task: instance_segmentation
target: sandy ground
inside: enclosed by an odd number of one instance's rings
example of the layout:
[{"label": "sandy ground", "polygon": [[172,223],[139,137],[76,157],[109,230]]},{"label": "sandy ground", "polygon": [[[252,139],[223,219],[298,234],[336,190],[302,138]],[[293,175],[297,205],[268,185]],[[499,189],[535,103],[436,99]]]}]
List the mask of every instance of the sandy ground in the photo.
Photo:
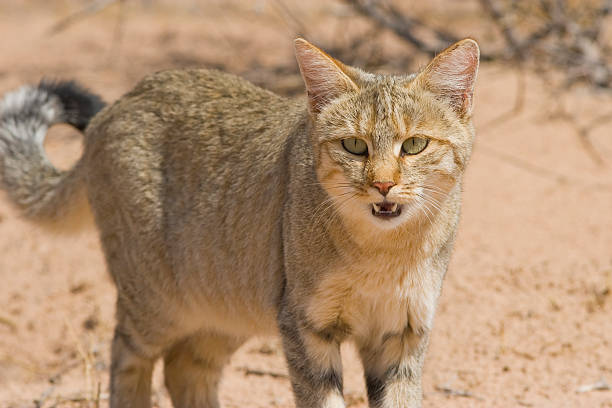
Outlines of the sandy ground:
[{"label": "sandy ground", "polygon": [[[593,130],[592,141],[606,163],[599,165],[588,155],[570,123],[549,118],[556,108],[537,79],[528,76],[525,110],[505,121],[493,120],[511,108],[516,90],[516,75],[504,66],[486,65],[481,68],[476,99],[478,138],[465,183],[464,210],[456,247],[440,302],[424,375],[425,407],[612,407],[612,390],[579,392],[579,387],[603,380],[612,383],[612,132],[612,123]],[[183,1],[179,7],[126,8],[120,42],[113,41],[118,14],[116,7],[87,19],[52,37],[49,27],[75,9],[78,1],[14,2],[0,3],[0,94],[44,76],[78,79],[110,101],[130,89],[141,76],[163,68],[231,61],[231,71],[242,72],[255,61],[263,67],[291,60],[291,40],[295,34],[286,14],[270,5],[276,2],[207,2],[205,8],[195,1]],[[0,192],[0,407],[94,406],[107,404],[109,348],[113,324],[114,289],[107,274],[93,225],[78,235],[52,235],[22,220]],[[292,407],[292,398],[278,339],[253,339],[234,356],[222,383],[221,397],[224,407]],[[314,21],[319,39],[329,38],[343,26],[333,18],[347,11],[328,2],[315,2],[306,10],[301,2],[284,2],[307,22]],[[50,158],[59,166],[69,166],[80,154],[80,136],[69,128],[60,126],[51,130],[47,143]],[[564,105],[584,122],[612,108],[610,97],[579,89],[566,97]],[[344,348],[345,395],[350,407],[366,407],[361,367],[351,347]],[[169,407],[159,366],[155,375],[154,403],[161,407]],[[286,80],[294,85],[297,68],[289,63],[293,71],[278,76],[278,90]]]}]

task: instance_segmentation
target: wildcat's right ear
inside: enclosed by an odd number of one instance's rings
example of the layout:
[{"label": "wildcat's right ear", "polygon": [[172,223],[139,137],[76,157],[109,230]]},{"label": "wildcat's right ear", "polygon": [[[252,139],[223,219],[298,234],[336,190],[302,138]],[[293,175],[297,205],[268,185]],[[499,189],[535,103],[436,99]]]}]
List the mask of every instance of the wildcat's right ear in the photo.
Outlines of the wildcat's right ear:
[{"label": "wildcat's right ear", "polygon": [[341,62],[336,60],[315,46],[301,38],[294,40],[295,54],[308,94],[310,112],[313,114],[318,114],[325,105],[342,94],[349,91],[359,90],[354,81],[347,75],[345,66]]},{"label": "wildcat's right ear", "polygon": [[453,109],[461,116],[470,115],[473,107],[473,100],[474,86],[479,65],[480,50],[478,44],[473,39],[465,39],[452,45],[438,54],[418,77],[424,82],[424,86],[448,101]]}]

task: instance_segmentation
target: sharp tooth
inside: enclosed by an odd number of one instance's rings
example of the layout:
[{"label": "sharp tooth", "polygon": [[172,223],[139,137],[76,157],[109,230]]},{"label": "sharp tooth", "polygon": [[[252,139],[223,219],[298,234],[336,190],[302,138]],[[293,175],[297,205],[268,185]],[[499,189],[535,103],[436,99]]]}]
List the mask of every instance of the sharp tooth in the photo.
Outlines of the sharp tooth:
[{"label": "sharp tooth", "polygon": [[375,212],[380,212],[380,210],[381,210],[379,205],[375,203],[371,204],[373,205]]},{"label": "sharp tooth", "polygon": [[391,212],[395,212],[397,210],[398,204],[396,203],[394,203],[391,209]]}]

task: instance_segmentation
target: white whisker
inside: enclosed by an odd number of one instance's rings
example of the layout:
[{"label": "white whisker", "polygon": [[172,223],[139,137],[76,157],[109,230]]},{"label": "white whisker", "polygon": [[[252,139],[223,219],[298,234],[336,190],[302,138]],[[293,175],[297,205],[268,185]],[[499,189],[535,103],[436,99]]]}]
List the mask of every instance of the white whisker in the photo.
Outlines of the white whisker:
[{"label": "white whisker", "polygon": [[342,209],[346,207],[354,198],[358,196],[358,193],[354,193],[354,194],[340,202],[336,203],[336,207],[335,210],[324,224],[323,227],[326,230],[329,226],[339,215]]}]

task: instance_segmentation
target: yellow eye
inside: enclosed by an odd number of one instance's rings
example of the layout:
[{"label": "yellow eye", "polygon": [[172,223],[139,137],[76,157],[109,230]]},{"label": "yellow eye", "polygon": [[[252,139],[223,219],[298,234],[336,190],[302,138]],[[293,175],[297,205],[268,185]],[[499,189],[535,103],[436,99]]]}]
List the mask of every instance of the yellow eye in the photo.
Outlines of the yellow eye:
[{"label": "yellow eye", "polygon": [[402,147],[402,153],[408,155],[415,155],[421,153],[427,146],[429,142],[429,139],[421,137],[410,137],[403,142]]},{"label": "yellow eye", "polygon": [[366,155],[368,150],[366,142],[361,139],[355,138],[348,138],[342,140],[342,145],[347,152],[357,155]]}]

